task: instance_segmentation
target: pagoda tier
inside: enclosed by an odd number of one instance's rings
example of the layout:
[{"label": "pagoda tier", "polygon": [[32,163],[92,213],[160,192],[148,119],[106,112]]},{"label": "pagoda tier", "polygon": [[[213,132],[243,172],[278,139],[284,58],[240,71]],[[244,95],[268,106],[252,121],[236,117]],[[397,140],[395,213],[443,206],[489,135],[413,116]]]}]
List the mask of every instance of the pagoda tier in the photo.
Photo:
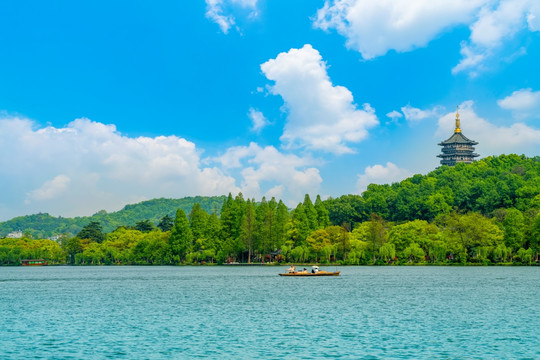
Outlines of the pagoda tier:
[{"label": "pagoda tier", "polygon": [[442,146],[442,153],[436,156],[441,158],[440,165],[446,165],[453,166],[457,163],[470,163],[474,161],[474,158],[480,156],[474,152],[475,149],[473,145],[477,145],[478,142],[469,139],[462,134],[460,127],[459,113],[457,111],[456,118],[456,126],[453,136],[437,145]]}]

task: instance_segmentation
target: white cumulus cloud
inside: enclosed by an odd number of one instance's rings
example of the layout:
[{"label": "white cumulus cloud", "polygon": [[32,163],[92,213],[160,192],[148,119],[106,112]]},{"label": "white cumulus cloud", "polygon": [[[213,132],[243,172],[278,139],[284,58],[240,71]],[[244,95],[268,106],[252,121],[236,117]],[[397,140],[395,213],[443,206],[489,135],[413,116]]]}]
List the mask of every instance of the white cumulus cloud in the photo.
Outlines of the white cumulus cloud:
[{"label": "white cumulus cloud", "polygon": [[403,114],[395,110],[392,111],[386,114],[387,117],[390,118],[390,121],[386,122],[386,124],[397,123],[399,123],[399,119],[403,118]]},{"label": "white cumulus cloud", "polygon": [[[469,40],[462,42],[461,47],[462,60],[451,70],[454,74],[463,71],[471,71],[471,75],[475,75],[477,69],[482,70],[485,61],[497,54],[507,41],[513,39],[517,33],[524,30],[535,31],[539,31],[540,27],[538,27],[537,18],[540,14],[540,6],[537,0],[502,0],[498,1],[486,1],[480,10],[476,21],[470,25],[471,34]],[[517,53],[524,53],[521,48]]]},{"label": "white cumulus cloud", "polygon": [[239,146],[230,148],[216,160],[225,169],[240,169],[241,179],[240,187],[243,194],[248,197],[259,198],[264,195],[269,197],[276,196],[287,198],[290,204],[301,201],[305,193],[312,193],[318,189],[322,181],[319,170],[313,166],[317,162],[309,157],[302,157],[292,154],[286,154],[271,146],[262,147],[252,142],[249,146]]},{"label": "white cumulus cloud", "polygon": [[281,53],[274,59],[269,60],[261,65],[264,75],[275,83],[270,89],[273,94],[279,95],[283,98],[288,115],[283,134],[280,138],[286,149],[305,147],[312,150],[318,150],[338,154],[355,152],[347,144],[360,142],[368,136],[367,129],[379,124],[373,109],[366,103],[359,110],[354,102],[352,93],[346,88],[342,86],[333,85],[327,73],[327,67],[318,51],[308,44],[299,49],[291,49],[287,52]]},{"label": "white cumulus cloud", "polygon": [[206,17],[218,24],[222,32],[226,34],[230,29],[230,28],[236,24],[235,17],[232,13],[237,7],[251,11],[249,16],[253,17],[257,15],[257,4],[258,0],[206,0]]},{"label": "white cumulus cloud", "polygon": [[[384,0],[327,0],[323,8],[319,9],[314,20],[314,26],[327,31],[333,29],[346,38],[346,47],[359,51],[364,59],[370,59],[384,55],[389,51],[406,52],[424,46],[445,32],[464,25],[470,28],[470,39],[463,39],[461,46],[462,60],[451,70],[455,74],[466,70],[472,77],[485,67],[485,62],[493,58],[505,43],[512,39],[521,31],[540,31],[540,3],[536,0],[410,0],[406,1]],[[522,48],[518,52],[523,53]]]},{"label": "white cumulus cloud", "polygon": [[538,117],[540,112],[540,91],[534,91],[529,88],[514,91],[511,95],[497,101],[498,105],[502,108],[513,112],[515,118],[522,119],[529,117]]},{"label": "white cumulus cloud", "polygon": [[405,118],[410,124],[417,123],[425,119],[430,118],[437,118],[441,111],[441,107],[435,107],[431,109],[424,110],[410,106],[411,105],[407,105],[401,108],[402,111],[405,116]]},{"label": "white cumulus cloud", "polygon": [[[479,143],[476,147],[476,152],[483,157],[491,155],[496,155],[512,153],[536,155],[540,149],[540,129],[534,128],[525,124],[520,122],[516,122],[508,126],[498,126],[476,114],[473,101],[466,101],[459,106],[460,120],[460,127],[463,133],[466,137]],[[453,133],[455,126],[455,112],[450,112],[438,119],[438,128],[435,135],[441,139],[446,139]]]},{"label": "white cumulus cloud", "polygon": [[71,180],[68,176],[61,174],[56,176],[51,180],[47,181],[40,187],[28,193],[26,202],[28,203],[32,200],[47,200],[55,198],[65,191]]},{"label": "white cumulus cloud", "polygon": [[408,177],[412,175],[410,171],[400,168],[391,162],[387,162],[386,165],[387,166],[378,164],[373,166],[367,166],[363,174],[358,175],[357,186],[357,192],[360,193],[364,192],[369,184],[389,184],[403,180]]},{"label": "white cumulus cloud", "polygon": [[259,133],[263,128],[269,124],[269,122],[261,111],[259,111],[253,108],[250,108],[248,113],[248,117],[250,118],[252,122],[252,126],[251,130],[254,132]]},{"label": "white cumulus cloud", "polygon": [[125,136],[118,132],[114,125],[106,125],[86,119],[78,119],[61,128],[50,127],[40,128],[32,121],[21,118],[5,117],[0,119],[0,173],[3,194],[0,200],[0,219],[18,215],[43,211],[65,216],[88,215],[101,209],[117,210],[127,203],[158,197],[181,197],[191,195],[219,195],[238,191],[234,178],[225,175],[218,167],[202,167],[199,152],[194,143],[175,136],[141,137],[133,138]]},{"label": "white cumulus cloud", "polygon": [[386,116],[392,119],[392,120],[402,118],[403,116],[403,114],[395,110],[393,110],[393,111],[386,114]]},{"label": "white cumulus cloud", "polygon": [[326,2],[323,8],[318,10],[314,26],[324,30],[335,29],[346,38],[346,43],[349,48],[359,51],[364,59],[369,59],[386,54],[390,50],[401,52],[409,51],[423,46],[447,29],[457,25],[466,23],[472,20],[475,12],[484,1],[480,0],[410,0],[406,1],[384,0],[336,0]]}]

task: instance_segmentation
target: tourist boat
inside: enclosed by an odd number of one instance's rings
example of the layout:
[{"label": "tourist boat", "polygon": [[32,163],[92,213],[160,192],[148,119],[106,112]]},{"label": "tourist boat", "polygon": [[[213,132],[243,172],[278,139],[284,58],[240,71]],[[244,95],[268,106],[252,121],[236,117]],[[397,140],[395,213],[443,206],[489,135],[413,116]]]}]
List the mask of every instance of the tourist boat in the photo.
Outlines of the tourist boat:
[{"label": "tourist boat", "polygon": [[320,271],[318,266],[312,266],[312,271],[310,272],[306,270],[302,271],[290,271],[286,273],[279,273],[279,276],[338,276],[340,275],[340,271],[330,272],[324,271]]},{"label": "tourist boat", "polygon": [[279,276],[338,276],[340,275],[340,271],[333,272],[321,271],[314,273],[306,271],[304,272],[300,271],[302,272],[281,273],[279,273]]},{"label": "tourist boat", "polygon": [[48,265],[47,261],[43,259],[24,259],[26,260],[21,260],[21,265],[24,266],[41,266]]}]

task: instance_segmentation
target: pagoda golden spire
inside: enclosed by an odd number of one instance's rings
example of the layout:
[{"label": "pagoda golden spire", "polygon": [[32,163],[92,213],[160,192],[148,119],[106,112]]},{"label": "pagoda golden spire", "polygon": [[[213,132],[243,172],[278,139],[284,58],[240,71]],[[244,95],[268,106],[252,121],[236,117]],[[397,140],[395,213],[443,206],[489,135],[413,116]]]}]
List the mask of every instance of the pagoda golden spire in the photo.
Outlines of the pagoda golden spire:
[{"label": "pagoda golden spire", "polygon": [[461,133],[460,125],[459,110],[459,106],[457,106],[456,115],[456,127],[454,132],[457,133]]}]

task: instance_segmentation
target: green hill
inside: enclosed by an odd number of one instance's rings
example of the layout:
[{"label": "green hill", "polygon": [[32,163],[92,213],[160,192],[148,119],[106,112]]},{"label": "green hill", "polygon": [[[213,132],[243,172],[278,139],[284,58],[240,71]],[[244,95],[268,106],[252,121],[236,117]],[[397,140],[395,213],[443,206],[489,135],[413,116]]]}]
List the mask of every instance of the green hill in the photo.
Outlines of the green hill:
[{"label": "green hill", "polygon": [[418,174],[399,182],[381,185],[371,184],[362,195],[345,195],[335,199],[329,199],[325,201],[331,220],[334,224],[357,223],[369,220],[371,213],[377,213],[386,220],[398,222],[418,220],[432,221],[440,214],[448,213],[454,210],[461,212],[477,212],[485,216],[493,216],[497,209],[515,208],[522,212],[540,208],[540,156],[529,158],[523,155],[509,155],[491,156],[469,164],[460,163],[453,167],[442,166],[425,175]]},{"label": "green hill", "polygon": [[126,205],[122,210],[115,212],[107,213],[104,209],[91,216],[70,218],[54,217],[46,213],[42,213],[31,215],[17,217],[5,222],[0,222],[0,237],[5,237],[9,232],[20,230],[31,235],[35,238],[46,238],[51,236],[64,234],[75,235],[86,225],[91,221],[96,221],[100,222],[105,232],[111,232],[119,226],[132,226],[139,221],[148,219],[157,225],[163,216],[168,215],[174,218],[176,210],[179,208],[183,209],[186,213],[190,212],[193,204],[199,203],[203,209],[209,213],[215,213],[219,215],[225,196],[207,197],[197,196],[195,197],[187,197],[179,199],[168,199],[162,198],[145,201],[135,204]]}]

